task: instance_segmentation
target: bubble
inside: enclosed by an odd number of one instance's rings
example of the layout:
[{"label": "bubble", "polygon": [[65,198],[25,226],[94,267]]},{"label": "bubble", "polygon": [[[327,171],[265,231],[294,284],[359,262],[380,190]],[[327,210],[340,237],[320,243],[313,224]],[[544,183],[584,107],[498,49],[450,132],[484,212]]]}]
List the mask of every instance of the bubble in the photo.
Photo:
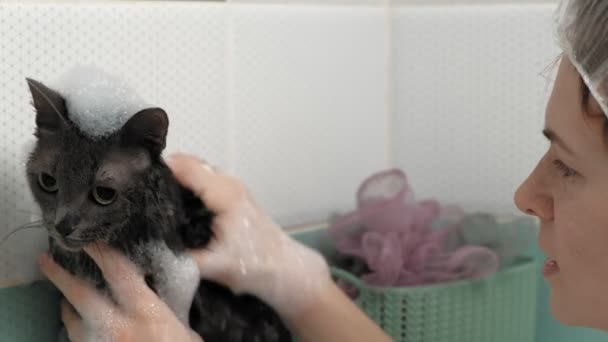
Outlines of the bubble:
[{"label": "bubble", "polygon": [[247,274],[247,269],[244,260],[241,258],[239,259],[240,271],[243,276],[246,276]]},{"label": "bubble", "polygon": [[70,120],[86,135],[93,139],[105,137],[119,130],[136,113],[151,106],[145,103],[139,95],[122,80],[100,69],[88,66],[77,66],[64,74],[54,86],[57,91],[65,98]]},{"label": "bubble", "polygon": [[189,311],[195,293],[198,287],[200,280],[200,272],[196,263],[189,254],[177,255],[166,246],[166,244],[159,242],[159,243],[147,245],[143,253],[149,253],[154,263],[157,267],[157,271],[154,275],[158,278],[156,285],[158,293],[161,298],[174,313],[183,324],[188,324]]}]

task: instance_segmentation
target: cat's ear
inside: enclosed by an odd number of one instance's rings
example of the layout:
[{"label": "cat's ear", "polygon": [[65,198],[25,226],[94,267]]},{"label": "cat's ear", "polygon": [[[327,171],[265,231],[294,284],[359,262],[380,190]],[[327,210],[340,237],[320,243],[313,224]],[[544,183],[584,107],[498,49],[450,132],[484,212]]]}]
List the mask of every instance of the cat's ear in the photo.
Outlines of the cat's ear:
[{"label": "cat's ear", "polygon": [[159,156],[166,146],[166,138],[168,130],[169,120],[165,111],[160,108],[148,108],[136,113],[124,126],[121,131],[121,140],[128,145],[133,145],[147,148],[153,156]]},{"label": "cat's ear", "polygon": [[36,117],[37,135],[44,134],[53,134],[58,132],[67,126],[67,113],[65,99],[55,91],[49,88],[40,82],[29,78],[26,78],[32,97],[32,103],[36,112]]}]

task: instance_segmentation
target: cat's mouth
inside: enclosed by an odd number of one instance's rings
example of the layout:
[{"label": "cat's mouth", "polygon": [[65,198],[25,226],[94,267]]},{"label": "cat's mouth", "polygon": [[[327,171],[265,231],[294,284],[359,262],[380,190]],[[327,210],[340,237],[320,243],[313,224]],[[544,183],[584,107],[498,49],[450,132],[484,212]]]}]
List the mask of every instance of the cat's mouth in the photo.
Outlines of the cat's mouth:
[{"label": "cat's mouth", "polygon": [[91,242],[87,241],[60,236],[54,234],[50,237],[52,237],[56,244],[61,248],[68,251],[73,252],[77,252],[82,250],[84,246],[85,246]]},{"label": "cat's mouth", "polygon": [[69,239],[68,240],[67,238],[62,241],[65,248],[69,250],[76,251],[80,251],[86,244],[85,242],[77,240]]}]

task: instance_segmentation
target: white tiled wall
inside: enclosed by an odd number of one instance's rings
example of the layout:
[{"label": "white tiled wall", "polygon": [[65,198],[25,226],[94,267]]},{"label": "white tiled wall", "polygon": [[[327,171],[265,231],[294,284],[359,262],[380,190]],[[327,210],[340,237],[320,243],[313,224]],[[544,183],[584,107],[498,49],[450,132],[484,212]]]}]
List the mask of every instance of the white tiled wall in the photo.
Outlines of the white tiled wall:
[{"label": "white tiled wall", "polygon": [[376,170],[387,166],[386,96],[387,91],[386,72],[387,38],[384,24],[387,14],[380,8],[363,9],[347,7],[240,6],[232,13],[232,62],[234,77],[233,91],[235,167],[237,173],[253,188],[274,216],[288,223],[298,223],[325,218],[331,210],[350,210],[354,204],[354,190],[363,177]]},{"label": "white tiled wall", "polygon": [[530,4],[555,4],[560,0],[391,0],[391,4],[396,5],[455,5],[459,6],[462,5],[475,4],[484,5],[507,4],[529,5]]},{"label": "white tiled wall", "polygon": [[543,74],[557,59],[559,52],[554,44],[552,24],[553,4],[511,4],[487,6],[474,4],[454,6],[397,7],[393,13],[393,99],[394,127],[393,152],[397,165],[407,172],[416,191],[421,197],[433,197],[449,202],[456,202],[471,210],[515,212],[512,198],[514,190],[529,172],[546,147],[541,135],[545,101],[551,84]]}]

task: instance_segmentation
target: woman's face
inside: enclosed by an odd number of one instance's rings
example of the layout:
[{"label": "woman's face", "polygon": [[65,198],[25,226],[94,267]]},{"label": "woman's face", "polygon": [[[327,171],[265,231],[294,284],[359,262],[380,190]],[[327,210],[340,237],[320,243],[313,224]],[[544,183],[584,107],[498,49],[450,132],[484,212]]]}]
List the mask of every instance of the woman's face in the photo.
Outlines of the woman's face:
[{"label": "woman's face", "polygon": [[545,134],[550,142],[549,148],[536,167],[514,195],[517,207],[526,213],[537,216],[540,220],[539,245],[546,256],[555,262],[545,267],[545,277],[551,288],[550,304],[554,317],[564,324],[608,329],[608,153],[603,134],[604,118],[596,102],[592,99],[585,116],[581,92],[582,84],[578,73],[568,58],[564,57],[561,61],[555,85],[547,107],[545,119]]}]

